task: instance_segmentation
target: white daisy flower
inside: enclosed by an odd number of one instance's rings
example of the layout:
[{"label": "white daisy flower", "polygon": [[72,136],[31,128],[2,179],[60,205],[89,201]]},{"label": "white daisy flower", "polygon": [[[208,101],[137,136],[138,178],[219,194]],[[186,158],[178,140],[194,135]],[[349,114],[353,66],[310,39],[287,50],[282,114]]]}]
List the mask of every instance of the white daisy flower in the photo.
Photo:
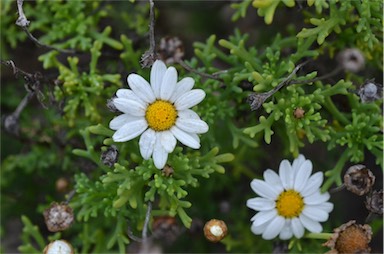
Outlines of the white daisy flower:
[{"label": "white daisy flower", "polygon": [[203,121],[199,117],[191,108],[201,102],[205,97],[205,92],[200,89],[191,89],[194,85],[194,80],[189,77],[184,78],[177,83],[177,70],[173,67],[167,68],[165,64],[161,61],[157,60],[152,67],[150,77],[150,84],[143,78],[136,74],[130,74],[127,79],[130,89],[119,89],[116,93],[117,98],[113,98],[113,103],[117,109],[124,113],[112,119],[109,125],[111,129],[116,131],[112,137],[115,142],[125,142],[141,135],[139,142],[140,152],[143,158],[147,160],[152,156],[155,165],[159,170],[165,166],[168,156],[174,149],[178,140],[183,144],[192,148],[196,149],[200,148],[200,140],[197,134],[208,132],[208,125]]},{"label": "white daisy flower", "polygon": [[333,204],[328,201],[330,197],[329,193],[320,193],[320,187],[323,181],[323,172],[317,172],[311,176],[312,170],[312,164],[310,160],[306,160],[303,155],[299,155],[291,165],[288,160],[284,160],[280,163],[279,170],[279,175],[270,169],[267,169],[264,173],[264,181],[255,179],[251,183],[251,189],[261,197],[252,198],[247,201],[247,207],[260,212],[251,218],[252,223],[251,230],[254,234],[259,235],[261,234],[264,239],[269,240],[274,238],[279,235],[282,240],[290,239],[293,235],[297,238],[301,238],[304,234],[305,228],[311,232],[319,234],[322,230],[322,225],[318,222],[323,222],[327,220],[331,211],[333,210]]}]

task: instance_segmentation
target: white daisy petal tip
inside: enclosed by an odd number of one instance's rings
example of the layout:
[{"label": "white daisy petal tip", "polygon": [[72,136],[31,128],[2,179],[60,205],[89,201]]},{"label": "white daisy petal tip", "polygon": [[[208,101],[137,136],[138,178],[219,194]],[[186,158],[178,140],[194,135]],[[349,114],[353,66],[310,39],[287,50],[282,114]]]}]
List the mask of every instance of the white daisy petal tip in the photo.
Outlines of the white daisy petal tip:
[{"label": "white daisy petal tip", "polygon": [[[280,163],[279,174],[269,169],[264,172],[264,180],[254,179],[250,184],[252,189],[259,197],[249,199],[246,204],[250,209],[256,210],[257,214],[252,219],[251,231],[257,235],[261,235],[264,239],[269,240],[278,237],[284,241],[292,237],[301,238],[304,234],[305,229],[311,232],[316,233],[321,232],[322,228],[320,222],[324,222],[329,218],[329,214],[333,208],[333,204],[329,202],[329,193],[320,193],[320,187],[322,180],[322,174],[316,173],[311,176],[313,166],[311,160],[306,160],[302,154],[290,164],[286,159]],[[264,214],[275,214],[274,218],[265,217]]]},{"label": "white daisy petal tip", "polygon": [[[178,76],[176,68],[172,67],[168,67],[160,60],[156,60],[153,65],[150,74],[150,83],[141,76],[134,73],[128,75],[127,80],[130,89],[118,89],[112,103],[122,114],[112,119],[109,124],[110,129],[116,131],[111,138],[116,142],[125,142],[140,136],[139,141],[139,145],[140,153],[144,160],[152,158],[155,166],[160,169],[164,167],[167,162],[168,154],[174,151],[178,139],[183,144],[191,148],[196,149],[200,149],[200,139],[197,134],[205,133],[209,130],[209,126],[190,108],[199,103],[204,99],[206,95],[204,91],[200,89],[196,89],[192,90],[195,82],[192,78],[186,77],[177,82]],[[177,105],[175,101],[179,101]]]}]

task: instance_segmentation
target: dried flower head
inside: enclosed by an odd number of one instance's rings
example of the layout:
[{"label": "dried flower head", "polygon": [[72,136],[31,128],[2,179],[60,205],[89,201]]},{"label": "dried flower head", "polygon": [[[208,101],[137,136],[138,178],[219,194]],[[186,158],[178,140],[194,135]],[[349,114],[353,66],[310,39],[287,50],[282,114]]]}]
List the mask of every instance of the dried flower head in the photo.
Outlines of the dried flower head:
[{"label": "dried flower head", "polygon": [[366,207],[370,212],[381,215],[383,214],[383,191],[382,189],[378,191],[375,190],[369,195],[366,196],[366,203],[365,201]]},{"label": "dried flower head", "polygon": [[109,110],[114,113],[121,113],[121,111],[119,111],[116,107],[113,102],[113,99],[117,97],[115,96],[107,100],[107,104],[106,105]]},{"label": "dried flower head", "polygon": [[359,94],[360,98],[363,103],[367,102],[371,102],[382,98],[383,90],[383,86],[380,84],[374,82],[374,80],[368,80],[359,88],[358,92],[358,96]]},{"label": "dried flower head", "polygon": [[50,207],[44,211],[44,214],[45,222],[49,231],[54,232],[62,231],[66,229],[73,223],[74,219],[73,211],[71,207],[64,203],[60,204],[56,203],[52,203]]},{"label": "dried flower head", "polygon": [[20,127],[19,124],[19,120],[18,116],[13,115],[15,114],[12,114],[4,116],[2,120],[3,122],[4,129],[9,133],[18,136],[19,134]]},{"label": "dried flower head", "polygon": [[183,42],[177,37],[172,37],[169,36],[161,38],[159,48],[159,53],[160,59],[164,61],[167,64],[172,64],[176,62],[178,62],[183,59],[184,53],[184,49]]},{"label": "dried flower head", "polygon": [[365,59],[362,53],[359,49],[355,48],[350,48],[342,51],[338,54],[337,59],[339,63],[344,70],[353,72],[357,72],[363,69],[365,64]]},{"label": "dried flower head", "polygon": [[356,224],[354,220],[353,220],[346,223],[335,229],[333,234],[331,238],[325,243],[322,245],[332,249],[327,253],[331,254],[344,253],[370,253],[370,248],[368,245],[371,240],[372,232],[371,227],[366,224],[364,225]]},{"label": "dried flower head", "polygon": [[119,153],[117,148],[115,145],[111,145],[111,146],[107,148],[107,150],[102,153],[101,156],[101,160],[103,164],[109,166],[107,167],[112,167],[118,160]]},{"label": "dried flower head", "polygon": [[296,119],[300,119],[304,117],[305,113],[305,110],[304,110],[300,107],[297,108],[296,107],[293,113],[293,114]]},{"label": "dried flower head", "polygon": [[252,111],[254,111],[261,107],[261,106],[265,101],[266,99],[270,97],[270,94],[268,93],[252,93],[248,96],[247,101],[248,104],[249,102]]},{"label": "dried flower head", "polygon": [[363,165],[359,164],[358,165],[354,165],[349,168],[346,172],[344,176],[344,184],[348,190],[360,196],[361,196],[368,193],[371,189],[375,181],[375,177],[371,171]]},{"label": "dried flower head", "polygon": [[43,252],[43,254],[74,254],[74,252],[73,248],[71,244],[64,240],[55,240],[47,245],[44,249]]},{"label": "dried flower head", "polygon": [[203,230],[206,238],[207,239],[212,242],[218,242],[222,240],[227,234],[228,229],[224,221],[220,220],[212,219],[206,223]]},{"label": "dried flower head", "polygon": [[167,240],[163,243],[171,244],[176,240],[180,233],[181,229],[176,220],[175,217],[167,216],[158,216],[160,217],[155,217],[152,226],[152,236],[156,239],[165,239]]}]

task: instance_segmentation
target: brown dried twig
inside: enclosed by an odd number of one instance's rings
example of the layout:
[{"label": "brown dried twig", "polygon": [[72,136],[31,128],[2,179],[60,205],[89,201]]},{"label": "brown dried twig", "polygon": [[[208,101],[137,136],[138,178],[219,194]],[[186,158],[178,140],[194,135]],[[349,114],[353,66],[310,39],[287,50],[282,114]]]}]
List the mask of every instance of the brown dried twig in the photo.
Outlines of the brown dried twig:
[{"label": "brown dried twig", "polygon": [[28,38],[32,40],[34,43],[40,47],[41,47],[58,51],[64,53],[76,53],[76,51],[74,50],[69,50],[57,48],[52,46],[41,43],[36,37],[34,37],[28,29],[30,22],[26,17],[23,10],[23,4],[24,0],[17,0],[17,5],[19,16],[16,22],[15,23],[27,34]]}]

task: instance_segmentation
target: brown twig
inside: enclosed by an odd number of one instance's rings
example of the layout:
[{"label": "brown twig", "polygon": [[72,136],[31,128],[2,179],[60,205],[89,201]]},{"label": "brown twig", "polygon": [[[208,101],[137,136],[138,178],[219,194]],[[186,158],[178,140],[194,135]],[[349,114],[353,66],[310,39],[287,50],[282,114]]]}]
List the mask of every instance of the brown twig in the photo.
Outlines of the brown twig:
[{"label": "brown twig", "polygon": [[217,76],[223,73],[227,71],[226,70],[217,72],[218,73],[213,74],[209,74],[201,72],[193,68],[188,65],[182,60],[181,59],[176,62],[178,63],[184,68],[188,71],[194,73],[195,73],[201,76],[206,78],[213,79],[223,82],[223,80],[222,79]]},{"label": "brown twig", "polygon": [[149,50],[144,53],[141,58],[141,65],[143,68],[147,68],[151,66],[156,61],[157,57],[155,39],[154,31],[155,23],[154,4],[153,0],[149,0],[150,8],[150,16],[149,33],[149,37],[150,45]]},{"label": "brown twig", "polygon": [[58,51],[64,53],[76,53],[76,51],[74,50],[69,50],[57,48],[52,46],[41,43],[38,39],[34,37],[28,29],[30,22],[26,17],[23,10],[23,4],[24,0],[17,0],[17,5],[19,16],[16,22],[15,23],[22,28],[23,31],[27,34],[28,38],[32,40],[34,43],[40,47]]}]

